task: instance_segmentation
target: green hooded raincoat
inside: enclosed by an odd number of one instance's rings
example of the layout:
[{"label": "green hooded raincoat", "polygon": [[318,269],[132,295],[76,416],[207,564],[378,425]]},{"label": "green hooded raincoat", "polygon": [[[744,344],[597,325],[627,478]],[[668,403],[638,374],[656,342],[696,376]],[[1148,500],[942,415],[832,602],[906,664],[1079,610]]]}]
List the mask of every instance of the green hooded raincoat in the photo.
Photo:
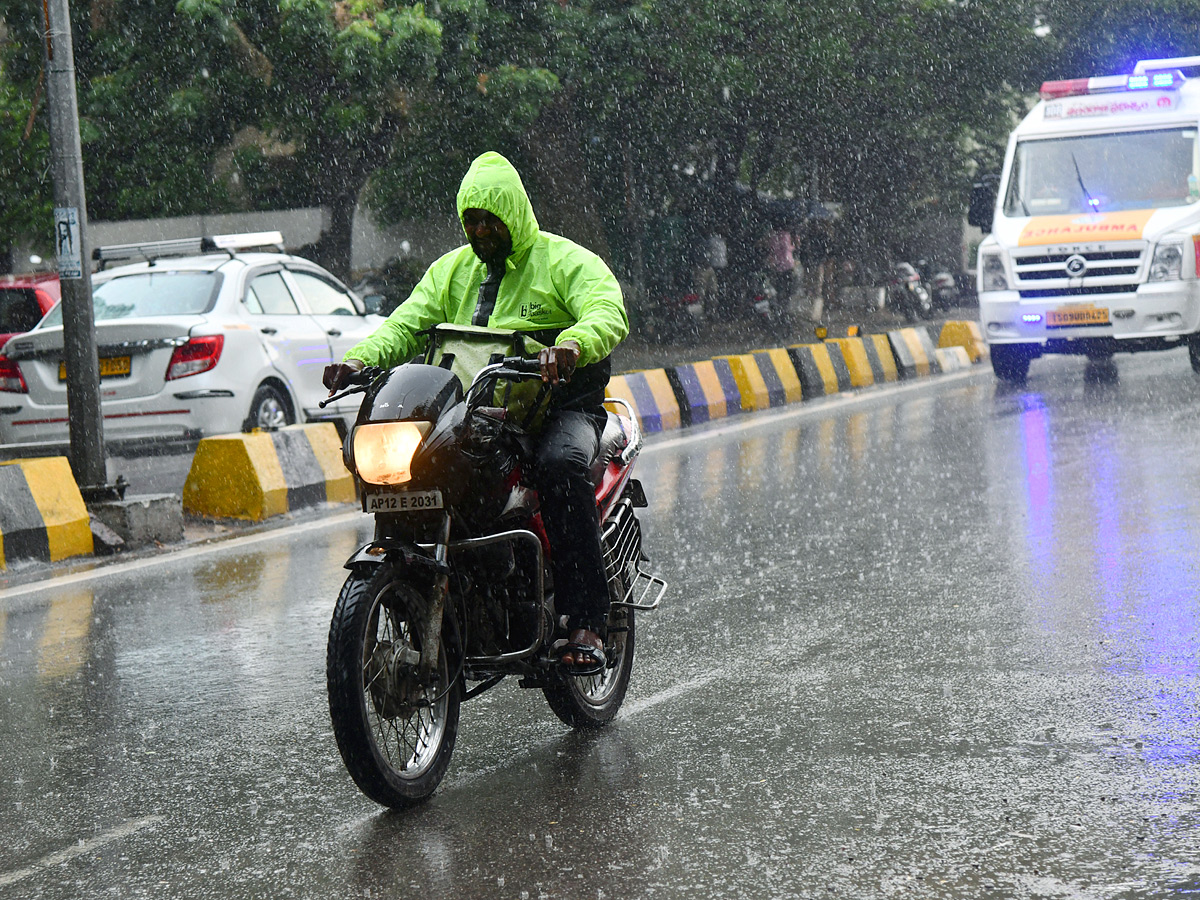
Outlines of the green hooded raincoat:
[{"label": "green hooded raincoat", "polygon": [[[473,161],[456,196],[460,223],[465,209],[484,209],[496,215],[508,227],[513,244],[488,327],[534,333],[543,344],[573,339],[580,346],[579,370],[604,362],[603,382],[607,381],[607,356],[628,333],[628,321],[619,284],[607,265],[597,255],[564,237],[541,231],[518,173],[505,157],[489,151]],[[471,324],[481,283],[488,272],[468,243],[442,256],[431,265],[407,301],[398,307],[375,333],[355,346],[345,355],[371,365],[390,367],[408,360],[424,348],[423,330],[440,323]],[[580,381],[592,381],[600,372],[579,372]]]}]

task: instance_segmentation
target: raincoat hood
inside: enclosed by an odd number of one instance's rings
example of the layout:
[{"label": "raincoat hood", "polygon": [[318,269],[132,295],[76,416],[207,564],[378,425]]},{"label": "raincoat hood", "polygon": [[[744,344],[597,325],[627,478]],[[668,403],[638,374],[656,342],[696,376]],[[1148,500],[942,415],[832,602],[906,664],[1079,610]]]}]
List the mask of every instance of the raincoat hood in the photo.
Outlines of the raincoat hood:
[{"label": "raincoat hood", "polygon": [[510,162],[498,153],[489,151],[476,158],[465,175],[457,195],[457,208],[460,224],[465,210],[474,208],[487,210],[499,218],[509,230],[512,242],[512,256],[517,256],[532,246],[539,232],[539,226],[529,199],[519,175]]}]

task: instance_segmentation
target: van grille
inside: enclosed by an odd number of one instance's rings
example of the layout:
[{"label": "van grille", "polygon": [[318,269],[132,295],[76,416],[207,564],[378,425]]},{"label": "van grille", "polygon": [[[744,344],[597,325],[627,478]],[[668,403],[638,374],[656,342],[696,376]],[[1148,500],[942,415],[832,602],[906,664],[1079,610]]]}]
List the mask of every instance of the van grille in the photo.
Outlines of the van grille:
[{"label": "van grille", "polygon": [[[1014,255],[1013,261],[1018,291],[1023,299],[1034,299],[1052,297],[1077,297],[1137,292],[1145,247],[1113,251],[1089,251],[1078,253],[1035,253],[1024,255]],[[1076,256],[1081,257],[1086,265],[1082,276],[1072,276],[1067,270],[1067,261]]]}]

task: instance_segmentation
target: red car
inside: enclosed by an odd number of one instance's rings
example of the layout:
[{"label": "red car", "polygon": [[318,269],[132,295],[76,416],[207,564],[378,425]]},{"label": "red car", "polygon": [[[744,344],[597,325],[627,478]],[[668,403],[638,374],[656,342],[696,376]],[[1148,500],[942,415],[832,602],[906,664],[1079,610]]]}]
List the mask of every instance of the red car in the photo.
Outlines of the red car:
[{"label": "red car", "polygon": [[26,332],[33,328],[60,299],[59,275],[52,273],[0,276],[0,349],[14,335]]}]

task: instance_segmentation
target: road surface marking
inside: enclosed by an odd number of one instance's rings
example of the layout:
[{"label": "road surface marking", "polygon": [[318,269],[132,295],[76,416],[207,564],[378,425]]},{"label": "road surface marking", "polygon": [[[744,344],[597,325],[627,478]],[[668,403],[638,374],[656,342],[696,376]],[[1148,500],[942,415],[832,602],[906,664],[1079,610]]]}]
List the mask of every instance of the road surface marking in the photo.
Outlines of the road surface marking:
[{"label": "road surface marking", "polygon": [[0,601],[25,595],[118,575],[123,575],[173,562],[191,559],[229,550],[235,550],[261,543],[283,539],[299,533],[328,528],[354,521],[362,521],[364,514],[357,509],[317,520],[286,527],[264,531],[253,534],[212,541],[163,554],[157,554],[136,560],[109,565],[0,590]]},{"label": "road surface marking", "polygon": [[156,815],[127,822],[88,840],[82,840],[70,847],[50,854],[23,868],[0,874],[0,887],[5,887],[81,856],[89,853],[107,844],[128,836],[162,821],[165,817]]}]

